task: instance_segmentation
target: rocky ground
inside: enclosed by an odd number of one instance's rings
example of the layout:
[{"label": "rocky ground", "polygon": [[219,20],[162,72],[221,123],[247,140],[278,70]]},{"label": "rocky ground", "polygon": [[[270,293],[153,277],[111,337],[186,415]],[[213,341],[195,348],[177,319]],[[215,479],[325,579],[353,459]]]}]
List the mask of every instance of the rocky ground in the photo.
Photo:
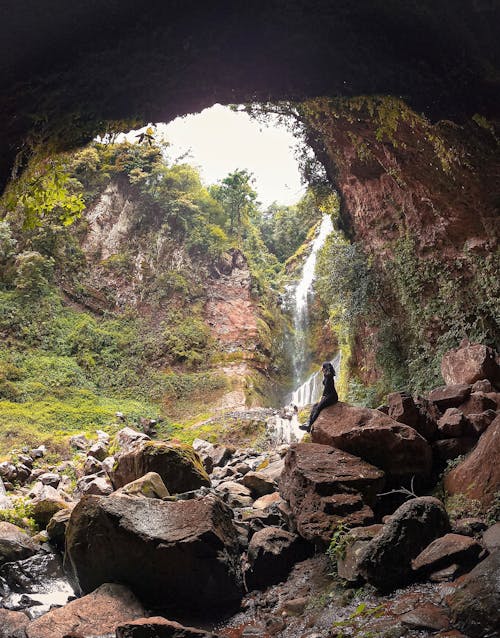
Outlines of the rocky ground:
[{"label": "rocky ground", "polygon": [[0,465],[6,495],[0,494],[5,522],[0,523],[0,638],[146,638],[211,636],[242,637],[401,637],[493,638],[500,635],[500,525],[498,521],[500,506],[500,371],[497,355],[486,346],[465,344],[444,356],[442,370],[446,385],[420,398],[395,391],[377,411],[339,403],[321,412],[308,441],[260,450],[215,445],[197,438],[192,446],[157,440],[125,426],[112,441],[103,431],[92,441],[80,436],[73,437],[74,461],[53,465],[44,447],[24,451]]}]

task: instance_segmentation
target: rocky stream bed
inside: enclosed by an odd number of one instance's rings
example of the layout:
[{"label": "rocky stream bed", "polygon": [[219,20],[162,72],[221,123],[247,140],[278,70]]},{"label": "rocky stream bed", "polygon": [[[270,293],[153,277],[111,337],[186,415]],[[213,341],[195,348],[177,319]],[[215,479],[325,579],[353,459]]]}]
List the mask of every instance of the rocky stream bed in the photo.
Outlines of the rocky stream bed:
[{"label": "rocky stream bed", "polygon": [[420,398],[396,391],[376,410],[339,403],[322,411],[307,441],[258,449],[241,449],[196,439],[192,447],[173,441],[159,441],[126,426],[113,439],[99,431],[94,441],[78,435],[71,441],[78,461],[49,466],[44,448],[26,450],[0,465],[0,475],[6,488],[1,507],[23,503],[42,532],[31,534],[10,522],[0,522],[0,638],[144,638],[221,636],[302,638],[387,637],[493,638],[500,635],[500,526],[498,522],[500,478],[500,371],[497,354],[483,345],[466,343],[443,358],[443,376],[447,384]]}]

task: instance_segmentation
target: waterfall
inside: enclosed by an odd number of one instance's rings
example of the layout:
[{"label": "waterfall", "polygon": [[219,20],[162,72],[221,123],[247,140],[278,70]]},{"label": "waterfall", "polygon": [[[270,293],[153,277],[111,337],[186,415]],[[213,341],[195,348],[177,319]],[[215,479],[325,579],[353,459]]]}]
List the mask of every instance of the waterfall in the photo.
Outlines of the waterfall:
[{"label": "waterfall", "polygon": [[0,509],[9,509],[11,504],[6,492],[2,477],[0,477]]},{"label": "waterfall", "polygon": [[307,341],[309,306],[309,298],[314,279],[317,256],[327,237],[333,229],[332,221],[330,215],[324,214],[317,234],[312,244],[311,251],[306,260],[302,269],[301,276],[293,292],[294,301],[293,306],[294,335],[293,364],[295,383],[296,387],[301,384],[307,363]]},{"label": "waterfall", "polygon": [[[317,402],[320,398],[323,390],[321,369],[316,372],[311,374],[309,378],[292,393],[291,403],[299,408]],[[340,353],[338,353],[331,362],[335,370],[336,375],[338,376],[340,369]]]}]

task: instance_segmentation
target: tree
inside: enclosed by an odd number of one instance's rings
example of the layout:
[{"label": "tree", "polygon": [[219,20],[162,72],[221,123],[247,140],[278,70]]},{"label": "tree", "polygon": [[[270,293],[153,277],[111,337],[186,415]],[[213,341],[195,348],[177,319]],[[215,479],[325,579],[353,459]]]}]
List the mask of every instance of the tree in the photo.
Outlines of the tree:
[{"label": "tree", "polygon": [[230,232],[233,233],[236,229],[240,234],[242,226],[248,219],[252,211],[256,206],[257,194],[252,186],[253,178],[252,174],[245,170],[241,170],[237,169],[222,180],[221,184],[212,187],[211,192],[212,196],[219,201],[225,210],[230,220]]}]

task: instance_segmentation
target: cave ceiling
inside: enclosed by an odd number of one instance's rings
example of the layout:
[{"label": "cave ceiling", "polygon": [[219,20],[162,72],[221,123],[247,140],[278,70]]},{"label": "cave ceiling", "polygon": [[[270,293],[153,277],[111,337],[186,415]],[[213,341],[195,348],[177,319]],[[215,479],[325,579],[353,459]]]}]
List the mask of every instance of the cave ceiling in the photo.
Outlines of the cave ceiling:
[{"label": "cave ceiling", "polygon": [[71,148],[87,142],[109,122],[118,120],[167,121],[181,114],[198,111],[216,102],[232,103],[343,95],[388,94],[402,97],[415,109],[433,119],[463,120],[477,113],[498,120],[500,108],[500,0],[318,0],[214,1],[198,0],[81,0],[3,0],[0,26],[1,128],[0,189],[6,182],[21,151],[31,144],[52,144],[55,149]]}]

